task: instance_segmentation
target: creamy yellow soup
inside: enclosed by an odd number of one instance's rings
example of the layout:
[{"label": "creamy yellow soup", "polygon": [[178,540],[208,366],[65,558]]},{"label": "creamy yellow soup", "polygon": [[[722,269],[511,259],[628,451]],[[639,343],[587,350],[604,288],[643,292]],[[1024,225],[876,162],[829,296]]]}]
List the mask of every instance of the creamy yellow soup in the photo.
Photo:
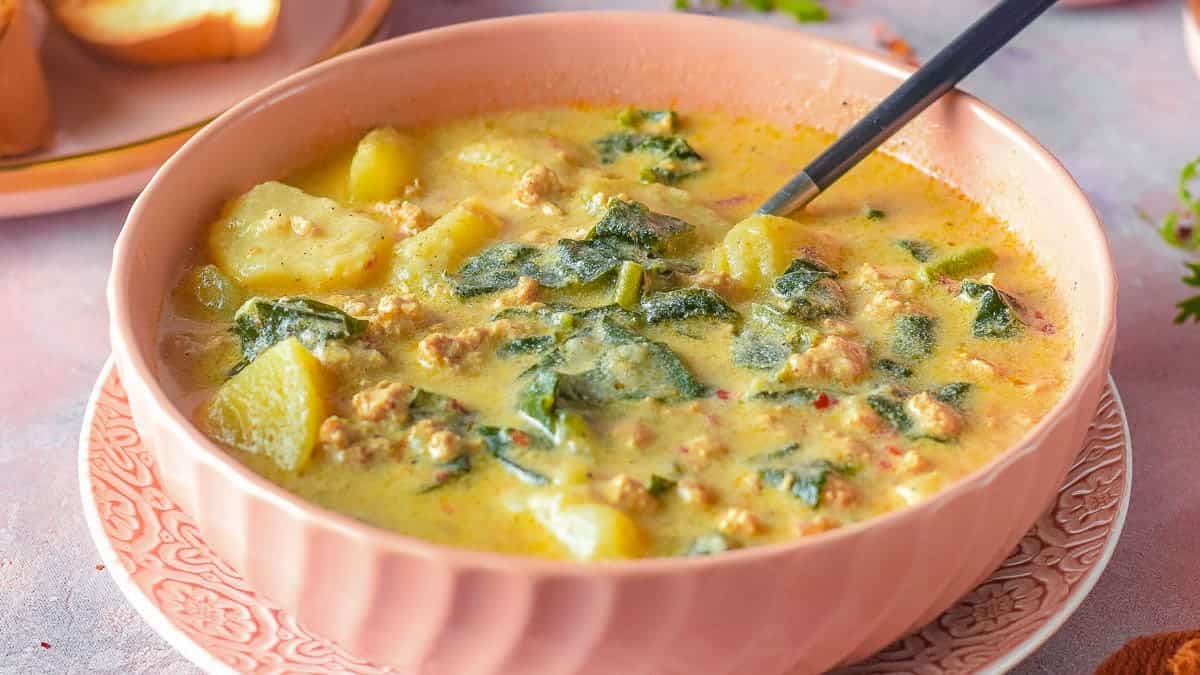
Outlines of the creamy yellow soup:
[{"label": "creamy yellow soup", "polygon": [[745,118],[634,109],[563,108],[484,115],[414,129],[380,128],[320,163],[235,197],[209,227],[165,308],[160,351],[176,397],[206,433],[250,468],[306,500],[378,526],[444,544],[518,554],[586,559],[705,554],[814,535],[921,501],[979,467],[1016,441],[1056,401],[1069,369],[1071,339],[1063,305],[1033,255],[1004,225],[950,188],[887,156],[873,155],[804,211],[789,218],[753,215],[754,208],[831,140],[807,127],[783,130]]}]

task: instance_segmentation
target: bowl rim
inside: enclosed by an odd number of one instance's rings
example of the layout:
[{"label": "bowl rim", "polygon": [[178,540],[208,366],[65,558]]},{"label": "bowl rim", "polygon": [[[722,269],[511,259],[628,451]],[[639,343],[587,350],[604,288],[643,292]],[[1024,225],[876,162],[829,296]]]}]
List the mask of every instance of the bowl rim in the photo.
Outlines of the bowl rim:
[{"label": "bowl rim", "polygon": [[449,569],[470,569],[520,573],[536,577],[572,577],[576,576],[637,577],[766,561],[809,547],[827,545],[856,536],[870,528],[883,527],[948,502],[960,494],[990,482],[1004,468],[1035,449],[1058,421],[1070,412],[1097,370],[1103,368],[1115,337],[1116,282],[1109,246],[1102,225],[1085,193],[1058,159],[1013,121],[971,95],[956,89],[945,97],[1004,134],[1014,149],[1041,162],[1073,190],[1062,198],[1084,203],[1090,216],[1082,225],[1090,252],[1102,262],[1098,287],[1101,329],[1090,352],[1081,356],[1072,380],[1042,419],[1006,450],[926,500],[817,535],[734,550],[718,556],[645,558],[596,561],[558,560],[455,547],[388,530],[317,505],[260,476],[201,433],[166,394],[137,345],[132,319],[133,311],[123,298],[130,283],[136,230],[148,227],[147,200],[167,175],[229,126],[310,83],[353,70],[354,64],[398,48],[416,45],[434,45],[446,38],[541,26],[563,29],[563,22],[578,24],[599,20],[638,24],[663,22],[723,24],[723,29],[749,37],[763,33],[812,42],[839,58],[899,80],[916,70],[854,45],[782,27],[729,18],[671,12],[571,11],[521,15],[467,22],[412,33],[362,48],[305,69],[276,82],[221,114],[164,163],[132,206],[115,245],[107,292],[113,349],[130,370],[119,372],[128,385],[142,384],[160,416],[157,423],[188,447],[175,449],[186,452],[244,492],[298,518],[306,526],[315,526],[370,545],[380,554],[435,558]]}]

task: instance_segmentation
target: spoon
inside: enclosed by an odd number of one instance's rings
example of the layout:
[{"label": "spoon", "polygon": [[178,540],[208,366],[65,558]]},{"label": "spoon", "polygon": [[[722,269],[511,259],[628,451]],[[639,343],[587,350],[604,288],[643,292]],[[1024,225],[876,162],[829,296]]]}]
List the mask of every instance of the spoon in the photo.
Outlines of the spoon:
[{"label": "spoon", "polygon": [[806,205],[902,127],[944,94],[1054,4],[1055,0],[1003,0],[958,36],[801,171],[759,208],[757,213],[784,216]]}]

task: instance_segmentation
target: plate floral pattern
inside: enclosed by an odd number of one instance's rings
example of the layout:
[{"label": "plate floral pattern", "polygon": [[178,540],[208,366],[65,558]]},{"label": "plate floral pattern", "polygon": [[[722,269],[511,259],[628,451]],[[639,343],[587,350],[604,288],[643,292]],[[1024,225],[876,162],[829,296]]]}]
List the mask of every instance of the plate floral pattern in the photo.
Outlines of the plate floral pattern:
[{"label": "plate floral pattern", "polygon": [[[142,445],[117,373],[110,363],[103,371],[86,413],[80,443],[80,476],[85,515],[101,556],[124,594],[155,630],[201,668],[211,673],[344,673],[379,674],[400,672],[363,661],[298,625],[287,613],[255,592],[207,547],[196,525],[162,490],[151,455]],[[1122,526],[1130,493],[1130,446],[1123,408],[1110,380],[1085,441],[1055,501],[996,572],[932,623],[896,642],[865,662],[837,670],[839,674],[920,673],[924,675],[1001,672],[1015,665],[1049,637],[1077,607],[1095,583],[1111,555]]]}]

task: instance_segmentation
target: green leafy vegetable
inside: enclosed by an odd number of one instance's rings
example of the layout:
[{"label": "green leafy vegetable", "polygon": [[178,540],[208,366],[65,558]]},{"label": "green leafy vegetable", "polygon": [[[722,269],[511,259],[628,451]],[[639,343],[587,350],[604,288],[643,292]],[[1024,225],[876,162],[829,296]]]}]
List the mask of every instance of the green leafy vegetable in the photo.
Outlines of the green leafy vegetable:
[{"label": "green leafy vegetable", "polygon": [[477,431],[492,455],[508,470],[524,482],[534,485],[548,485],[550,481],[545,474],[529,468],[514,458],[518,448],[527,447],[533,447],[534,441],[527,435],[520,431],[487,426],[479,427]]},{"label": "green leafy vegetable", "polygon": [[823,393],[819,390],[807,387],[800,387],[786,390],[766,391],[757,392],[748,397],[752,400],[756,400],[776,402],[782,402],[794,404],[811,404]]},{"label": "green leafy vegetable", "polygon": [[[603,318],[596,327],[602,340],[610,346],[600,351],[593,366],[581,372],[559,374],[558,395],[560,399],[585,404],[603,404],[629,399],[685,400],[708,396],[708,388],[699,383],[680,359],[666,344],[652,341],[620,325],[608,318]],[[564,350],[571,349],[571,340],[564,344]],[[597,351],[593,345],[588,345],[590,351]],[[572,340],[587,339],[582,336]]]},{"label": "green leafy vegetable", "polygon": [[705,288],[686,288],[656,293],[643,299],[641,306],[646,321],[651,324],[672,320],[684,320],[698,318],[705,318],[726,321],[736,321],[740,316],[716,292]]},{"label": "green leafy vegetable", "polygon": [[463,454],[448,462],[436,465],[432,482],[419,490],[417,494],[425,494],[436,490],[470,472],[472,467],[469,455]]},{"label": "green leafy vegetable", "polygon": [[886,422],[901,433],[907,433],[912,427],[912,422],[905,410],[902,402],[889,396],[879,395],[869,395],[866,400],[869,406]]},{"label": "green leafy vegetable", "polygon": [[864,205],[863,212],[864,217],[868,220],[877,221],[884,219],[887,215],[883,211],[873,207],[868,204]]},{"label": "green leafy vegetable", "polygon": [[925,242],[918,240],[905,239],[896,241],[895,244],[909,253],[916,261],[924,263],[930,260],[933,256],[935,252],[935,248],[931,245]]},{"label": "green leafy vegetable", "polygon": [[748,460],[753,464],[766,464],[775,463],[792,455],[799,451],[801,447],[799,443],[794,442],[785,445],[778,449],[752,457]]},{"label": "green leafy vegetable", "polygon": [[911,377],[913,373],[912,369],[896,361],[889,359],[880,359],[874,365],[876,369],[891,377],[899,379],[905,379]]},{"label": "green leafy vegetable", "polygon": [[653,253],[660,253],[668,242],[681,235],[691,232],[694,228],[690,223],[674,217],[652,211],[639,202],[629,201],[614,198],[610,200],[601,218],[588,236],[589,239],[609,237],[626,241]]},{"label": "green leafy vegetable", "polygon": [[755,303],[751,308],[750,316],[734,340],[731,351],[733,363],[741,367],[760,369],[778,369],[791,354],[805,351],[812,346],[818,335],[816,330],[801,323],[797,318],[769,305]]},{"label": "green leafy vegetable", "polygon": [[715,532],[698,536],[692,541],[684,554],[689,557],[708,556],[728,551],[736,547],[724,535]]},{"label": "green leafy vegetable", "polygon": [[823,316],[844,314],[848,306],[844,292],[836,282],[837,274],[832,270],[821,263],[810,258],[802,257],[793,261],[784,273],[773,283],[772,290],[776,296],[782,300],[788,312],[805,320],[809,320]]},{"label": "green leafy vegetable", "polygon": [[556,409],[559,375],[551,370],[539,370],[533,374],[524,388],[517,394],[517,411],[549,439],[555,438],[557,427],[557,413]]},{"label": "green leafy vegetable", "polygon": [[306,298],[298,297],[287,297],[272,299],[256,297],[248,300],[239,308],[234,317],[232,332],[239,339],[243,359],[232,369],[230,374],[236,374],[265,350],[288,337],[296,337],[310,350],[318,348],[328,340],[352,338],[366,330],[368,322],[351,316],[333,306]]},{"label": "green leafy vegetable", "polygon": [[[468,259],[451,281],[452,288],[457,295],[464,298],[496,292],[516,286],[521,276],[529,276],[543,280],[540,262],[542,250],[528,245],[512,243],[502,243],[491,247]],[[553,283],[546,283],[551,287],[558,287]]]},{"label": "green leafy vegetable", "polygon": [[917,275],[922,281],[932,282],[942,277],[952,277],[957,278],[991,264],[998,258],[992,249],[986,246],[973,246],[935,261],[923,264],[918,270]]},{"label": "green leafy vegetable", "polygon": [[593,143],[603,164],[613,163],[623,154],[638,153],[649,155],[652,159],[652,163],[643,168],[641,179],[645,182],[658,182],[672,185],[702,170],[704,166],[702,157],[681,137],[673,135],[648,134],[635,132],[614,132],[598,139]]},{"label": "green leafy vegetable", "polygon": [[671,490],[676,486],[677,481],[669,479],[657,474],[652,474],[648,483],[647,489],[650,494],[655,497],[659,497],[665,494]]},{"label": "green leafy vegetable", "polygon": [[673,110],[653,110],[628,107],[618,113],[617,119],[621,126],[631,129],[660,134],[673,134],[678,126],[678,116]]},{"label": "green leafy vegetable", "polygon": [[961,409],[971,388],[971,384],[966,382],[956,382],[947,384],[933,391],[932,394],[935,398],[956,408]]},{"label": "green leafy vegetable", "polygon": [[1020,334],[1022,324],[1015,309],[1018,303],[1015,299],[990,285],[964,280],[961,285],[961,293],[966,297],[977,300],[979,308],[971,330],[976,338],[1010,338]]},{"label": "green leafy vegetable", "polygon": [[820,506],[823,490],[829,475],[835,471],[834,465],[827,460],[820,459],[794,464],[787,468],[768,468],[760,471],[760,475],[766,484],[789,493],[810,507],[815,508]]},{"label": "green leafy vegetable", "polygon": [[[795,21],[803,23],[812,22],[823,22],[829,20],[829,13],[825,6],[817,0],[743,0],[743,4],[752,9],[762,12],[776,11],[791,16]],[[686,10],[691,8],[694,3],[690,0],[673,0],[675,9]],[[721,8],[727,8],[733,5],[733,0],[716,0],[715,4]],[[711,0],[707,2],[700,0],[696,4],[702,5],[713,4]]]},{"label": "green leafy vegetable", "polygon": [[934,352],[936,345],[936,333],[937,325],[935,319],[926,315],[917,314],[899,316],[895,323],[891,348],[895,355],[910,360],[918,360],[926,358]]},{"label": "green leafy vegetable", "polygon": [[501,345],[497,350],[497,355],[503,358],[508,358],[523,355],[541,353],[553,347],[556,343],[555,337],[550,335],[541,335],[516,338]]},{"label": "green leafy vegetable", "polygon": [[[1178,303],[1179,312],[1173,321],[1179,325],[1190,319],[1200,323],[1200,295],[1197,295]],[[1200,287],[1200,263],[1186,263],[1187,268],[1190,270],[1190,274],[1181,280],[1189,286],[1196,287]]]}]

